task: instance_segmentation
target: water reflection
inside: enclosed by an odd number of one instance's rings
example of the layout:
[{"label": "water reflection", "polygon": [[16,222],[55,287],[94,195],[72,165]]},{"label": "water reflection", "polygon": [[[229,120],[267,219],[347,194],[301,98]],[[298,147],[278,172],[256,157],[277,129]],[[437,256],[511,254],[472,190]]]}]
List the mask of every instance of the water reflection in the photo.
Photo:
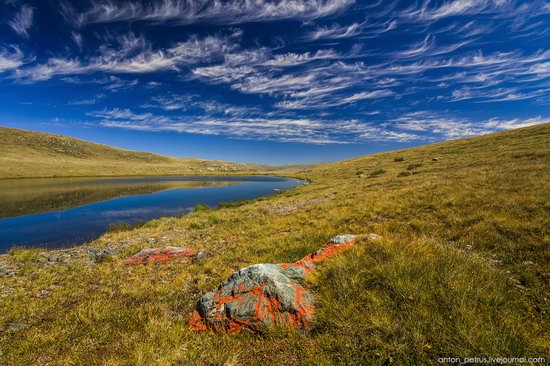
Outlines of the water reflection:
[{"label": "water reflection", "polygon": [[15,245],[56,247],[71,245],[91,240],[103,233],[113,224],[141,222],[164,216],[175,216],[187,213],[200,202],[215,208],[220,202],[252,199],[297,186],[303,182],[297,180],[275,177],[236,177],[218,176],[216,177],[171,177],[149,178],[107,178],[37,179],[0,181],[0,218],[0,253]]}]

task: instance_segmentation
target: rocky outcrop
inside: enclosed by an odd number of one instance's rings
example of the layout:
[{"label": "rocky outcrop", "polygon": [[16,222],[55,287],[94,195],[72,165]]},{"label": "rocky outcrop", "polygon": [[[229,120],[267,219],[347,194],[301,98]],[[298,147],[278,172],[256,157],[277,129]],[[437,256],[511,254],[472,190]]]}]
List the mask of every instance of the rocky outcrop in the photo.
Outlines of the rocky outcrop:
[{"label": "rocky outcrop", "polygon": [[142,250],[136,254],[129,258],[123,261],[124,264],[129,265],[139,264],[158,263],[164,263],[169,262],[178,258],[186,257],[193,258],[196,254],[195,250],[189,248],[185,248],[168,246],[161,248],[147,248]]},{"label": "rocky outcrop", "polygon": [[214,291],[206,294],[198,301],[189,321],[190,326],[196,330],[208,330],[233,333],[246,332],[262,332],[273,327],[283,327],[306,331],[312,328],[313,324],[315,308],[315,298],[306,279],[306,275],[314,271],[317,263],[334,256],[354,246],[356,235],[341,235],[333,238],[322,248],[293,263],[273,264],[258,264],[244,268],[234,273]]}]

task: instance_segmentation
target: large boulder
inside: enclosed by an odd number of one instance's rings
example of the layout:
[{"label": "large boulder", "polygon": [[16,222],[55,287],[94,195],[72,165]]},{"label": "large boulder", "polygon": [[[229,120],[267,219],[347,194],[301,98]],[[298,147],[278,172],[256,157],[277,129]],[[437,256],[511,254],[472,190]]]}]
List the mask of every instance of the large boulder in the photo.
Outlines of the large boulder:
[{"label": "large boulder", "polygon": [[247,267],[235,272],[214,291],[207,293],[198,301],[190,319],[190,326],[196,330],[209,330],[236,333],[244,331],[253,332],[262,332],[273,327],[286,327],[305,331],[311,328],[313,324],[315,307],[315,299],[306,279],[306,275],[315,270],[316,264],[348,249],[355,244],[356,235],[342,235],[331,239],[322,249],[308,255],[297,262],[280,264],[259,264]]}]

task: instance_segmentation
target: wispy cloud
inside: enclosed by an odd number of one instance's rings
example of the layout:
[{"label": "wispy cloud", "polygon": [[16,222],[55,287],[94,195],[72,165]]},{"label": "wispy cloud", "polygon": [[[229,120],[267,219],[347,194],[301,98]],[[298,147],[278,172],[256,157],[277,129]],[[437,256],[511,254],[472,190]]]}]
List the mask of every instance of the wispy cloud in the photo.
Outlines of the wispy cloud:
[{"label": "wispy cloud", "polygon": [[0,48],[0,73],[10,70],[14,70],[21,66],[25,63],[25,57],[23,53],[19,47],[15,46],[12,46],[8,48]]},{"label": "wispy cloud", "polygon": [[311,20],[335,14],[347,8],[354,3],[354,0],[232,0],[225,1],[219,0],[156,0],[145,4],[137,2],[116,2],[108,0],[91,2],[91,7],[82,13],[78,13],[68,4],[64,3],[64,12],[67,18],[79,25],[94,23],[107,23],[125,21],[137,21],[160,22],[171,21],[178,24],[208,23],[221,24],[232,24],[290,19],[301,20]]},{"label": "wispy cloud", "polygon": [[178,43],[167,49],[154,50],[151,44],[142,36],[136,36],[132,34],[117,37],[116,42],[120,47],[114,48],[106,46],[100,47],[99,54],[84,61],[77,58],[65,58],[55,57],[51,58],[44,64],[40,64],[24,69],[17,70],[13,77],[28,81],[35,81],[48,80],[55,76],[85,74],[97,72],[112,73],[147,73],[164,70],[178,70],[180,66],[197,64],[222,57],[223,53],[234,46],[227,37],[209,36],[202,38],[192,36],[187,41]]},{"label": "wispy cloud", "polygon": [[77,46],[81,52],[83,49],[83,39],[81,34],[77,32],[72,31],[71,34],[72,37],[74,42]]},{"label": "wispy cloud", "polygon": [[181,95],[172,94],[172,95],[158,96],[152,97],[152,102],[142,105],[142,108],[155,109],[161,109],[167,111],[190,111],[197,110],[210,115],[240,116],[249,115],[252,113],[258,113],[259,109],[252,107],[238,106],[220,102],[215,100],[208,99],[192,94]]},{"label": "wispy cloud", "polygon": [[473,121],[467,118],[459,117],[449,113],[436,112],[432,111],[418,111],[405,114],[397,119],[394,124],[397,129],[419,133],[425,133],[431,139],[455,139],[484,134],[492,132],[536,125],[550,122],[550,118],[544,118],[540,116],[534,118],[520,119],[508,119],[494,118],[483,121]]},{"label": "wispy cloud", "polygon": [[29,34],[28,32],[32,26],[33,22],[34,8],[27,5],[23,5],[13,19],[8,22],[8,25],[19,35],[24,38],[29,38]]},{"label": "wispy cloud", "polygon": [[169,131],[208,135],[223,135],[232,138],[246,140],[250,139],[313,144],[342,144],[357,143],[369,141],[410,141],[420,138],[414,134],[401,131],[391,131],[367,122],[358,120],[333,120],[305,118],[236,116],[220,118],[207,113],[200,116],[171,116],[148,113],[136,113],[128,109],[106,109],[87,114],[90,116],[98,118],[101,125],[106,127],[119,128],[143,131]]}]

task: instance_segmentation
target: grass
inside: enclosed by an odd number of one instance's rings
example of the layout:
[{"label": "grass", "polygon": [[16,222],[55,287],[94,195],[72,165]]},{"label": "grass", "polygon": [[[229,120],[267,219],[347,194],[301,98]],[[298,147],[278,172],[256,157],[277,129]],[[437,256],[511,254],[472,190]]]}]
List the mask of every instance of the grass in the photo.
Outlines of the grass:
[{"label": "grass", "polygon": [[[110,260],[95,265],[82,262],[44,266],[40,264],[41,250],[15,249],[3,260],[21,268],[17,275],[0,279],[0,285],[13,289],[14,295],[0,295],[0,327],[14,322],[29,324],[28,329],[0,333],[0,365],[34,364],[143,365],[237,365],[436,364],[439,357],[458,356],[547,357],[549,336],[550,191],[550,124],[358,158],[315,168],[296,175],[312,183],[272,196],[214,210],[200,208],[185,217],[157,219],[131,231],[110,232],[91,244],[98,247],[117,246],[122,250]],[[281,329],[262,336],[244,335],[234,336],[193,333],[187,328],[187,318],[199,295],[216,287],[236,269],[255,263],[296,261],[337,233],[379,233],[384,239],[377,243],[363,243],[320,266],[320,270],[311,278],[318,300],[316,327],[309,335]],[[153,243],[191,247],[214,252],[215,256],[199,263],[172,263],[160,266],[125,267],[119,261]],[[408,164],[422,164],[418,169],[406,171]],[[52,292],[50,296],[40,297],[42,289]],[[299,206],[297,210],[279,210],[283,207]],[[366,172],[363,180],[357,172]]]},{"label": "grass", "polygon": [[120,149],[63,136],[22,130],[0,126],[0,179],[8,178],[51,177],[115,176],[187,175],[191,174],[200,175],[213,174],[223,172],[224,174],[240,171],[252,171],[256,169],[248,165],[198,159],[168,157],[147,153]]}]

